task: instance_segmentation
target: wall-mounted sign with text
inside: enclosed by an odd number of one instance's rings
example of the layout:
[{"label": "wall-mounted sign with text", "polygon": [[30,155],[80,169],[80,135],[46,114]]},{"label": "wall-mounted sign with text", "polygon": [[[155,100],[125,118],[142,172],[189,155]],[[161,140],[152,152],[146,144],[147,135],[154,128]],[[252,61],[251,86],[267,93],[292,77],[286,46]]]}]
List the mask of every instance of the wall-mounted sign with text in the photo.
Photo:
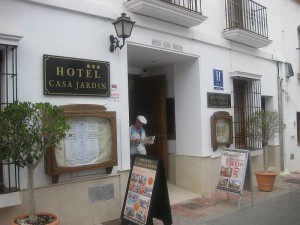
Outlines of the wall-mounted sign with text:
[{"label": "wall-mounted sign with text", "polygon": [[152,43],[151,41],[152,46],[153,46],[157,47],[171,50],[181,52],[183,52],[183,46],[179,44],[175,43],[173,43],[166,41],[156,39],[152,39]]},{"label": "wall-mounted sign with text", "polygon": [[214,85],[214,89],[217,90],[221,90],[225,89],[223,87],[223,72],[224,71],[220,70],[213,69]]},{"label": "wall-mounted sign with text", "polygon": [[208,92],[207,95],[207,104],[208,108],[231,108],[231,96],[230,94],[226,94],[216,93]]},{"label": "wall-mounted sign with text", "polygon": [[43,58],[44,91],[44,95],[88,95],[110,97],[110,63],[108,62],[74,58],[65,57],[49,55],[44,55]]}]

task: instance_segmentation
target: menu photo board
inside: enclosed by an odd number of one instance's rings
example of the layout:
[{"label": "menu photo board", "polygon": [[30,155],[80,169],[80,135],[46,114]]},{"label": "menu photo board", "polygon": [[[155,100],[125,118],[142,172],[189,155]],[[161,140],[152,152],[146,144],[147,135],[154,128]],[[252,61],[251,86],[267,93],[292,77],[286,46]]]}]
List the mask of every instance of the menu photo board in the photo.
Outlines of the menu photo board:
[{"label": "menu photo board", "polygon": [[226,146],[228,149],[233,142],[233,134],[232,117],[228,112],[224,111],[216,111],[211,118],[211,144],[215,152],[219,146]]},{"label": "menu photo board", "polygon": [[217,182],[217,189],[240,194],[242,193],[243,189],[249,154],[249,151],[245,150],[233,149],[235,150],[228,149],[224,149],[222,152],[220,166],[219,174]]},{"label": "menu photo board", "polygon": [[153,157],[142,155],[135,155],[133,164],[128,181],[121,218],[121,225],[130,225],[135,224],[140,225],[151,224],[154,217],[161,220],[166,224],[172,224],[172,220],[166,178],[162,160]]}]

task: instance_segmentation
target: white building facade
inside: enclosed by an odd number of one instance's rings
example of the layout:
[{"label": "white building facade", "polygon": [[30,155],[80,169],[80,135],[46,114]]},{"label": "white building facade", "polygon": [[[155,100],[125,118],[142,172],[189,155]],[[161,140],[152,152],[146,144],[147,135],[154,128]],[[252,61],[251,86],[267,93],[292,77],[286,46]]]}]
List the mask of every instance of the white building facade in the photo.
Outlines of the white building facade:
[{"label": "white building facade", "polygon": [[[106,174],[105,168],[96,170],[61,175],[58,182],[53,184],[50,176],[45,173],[43,163],[36,169],[37,203],[38,210],[51,212],[60,216],[62,225],[73,224],[97,224],[120,217],[130,167],[129,126],[138,114],[142,112],[149,121],[145,128],[148,135],[156,135],[157,148],[162,149],[162,153],[150,148],[148,153],[163,158],[168,176],[168,180],[185,189],[205,196],[214,195],[221,152],[225,145],[220,145],[213,149],[211,142],[211,118],[214,113],[222,111],[232,116],[233,137],[229,148],[251,149],[251,165],[253,170],[263,169],[261,148],[252,144],[246,136],[244,127],[251,114],[261,108],[278,111],[282,116],[282,129],[277,139],[269,143],[270,167],[274,167],[278,173],[300,170],[300,102],[298,98],[300,91],[300,3],[295,0],[279,0],[275,1],[259,0],[255,2],[244,0],[193,0],[189,1],[157,0],[43,0],[0,0],[0,39],[1,73],[17,74],[16,96],[19,101],[50,102],[57,105],[78,104],[94,104],[104,106],[107,110],[116,112],[117,144],[117,164],[113,169],[111,174]],[[111,96],[45,95],[43,87],[43,55],[48,55],[110,62],[110,82]],[[16,215],[27,212],[26,198],[26,169],[20,169],[20,191],[0,194],[0,224],[7,224]],[[112,24],[124,11],[135,23],[132,33],[123,48],[110,52],[110,34],[116,35]],[[113,194],[106,200],[91,201],[88,189],[109,185]],[[15,98],[12,93],[7,93],[4,78],[1,77],[1,104]],[[150,100],[156,97],[159,86],[159,100]],[[135,98],[142,94],[144,98]],[[141,99],[147,102],[142,105]]]}]

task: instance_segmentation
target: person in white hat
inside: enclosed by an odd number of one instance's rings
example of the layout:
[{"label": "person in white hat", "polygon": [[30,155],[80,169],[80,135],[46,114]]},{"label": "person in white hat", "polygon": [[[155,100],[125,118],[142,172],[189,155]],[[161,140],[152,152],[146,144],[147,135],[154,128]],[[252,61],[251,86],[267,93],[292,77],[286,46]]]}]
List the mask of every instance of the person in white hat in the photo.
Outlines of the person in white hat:
[{"label": "person in white hat", "polygon": [[144,128],[143,127],[144,124],[147,124],[147,120],[144,116],[140,115],[138,116],[137,117],[135,123],[131,126],[130,127],[130,151],[131,161],[135,154],[141,154],[146,155],[146,150],[144,142],[146,138],[146,133]]}]

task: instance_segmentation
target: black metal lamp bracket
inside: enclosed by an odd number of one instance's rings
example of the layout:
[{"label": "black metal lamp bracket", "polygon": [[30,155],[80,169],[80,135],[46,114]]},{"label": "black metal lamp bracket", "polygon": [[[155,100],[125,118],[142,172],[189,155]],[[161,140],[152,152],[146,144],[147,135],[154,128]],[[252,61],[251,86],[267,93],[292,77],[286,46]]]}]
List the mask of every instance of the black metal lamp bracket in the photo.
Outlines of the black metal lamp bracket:
[{"label": "black metal lamp bracket", "polygon": [[125,39],[123,39],[123,44],[121,45],[119,45],[119,39],[115,37],[112,35],[110,35],[110,44],[111,42],[110,47],[110,52],[115,52],[113,51],[117,49],[117,48],[121,49],[124,45],[125,43]]}]

